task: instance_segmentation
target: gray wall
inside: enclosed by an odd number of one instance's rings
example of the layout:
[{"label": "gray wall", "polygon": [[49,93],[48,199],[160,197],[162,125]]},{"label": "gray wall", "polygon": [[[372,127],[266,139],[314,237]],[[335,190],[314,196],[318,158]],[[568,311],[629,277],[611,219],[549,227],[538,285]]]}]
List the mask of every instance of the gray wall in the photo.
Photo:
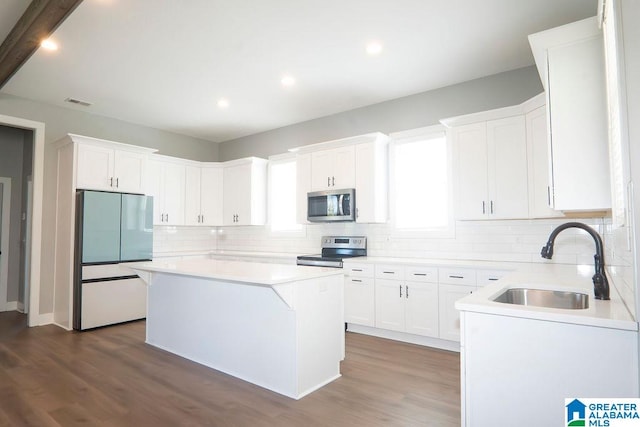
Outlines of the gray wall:
[{"label": "gray wall", "polygon": [[58,140],[68,133],[72,133],[124,143],[158,149],[160,154],[195,160],[208,161],[216,161],[218,157],[218,147],[216,143],[130,123],[97,115],[93,115],[83,111],[53,106],[6,94],[0,93],[0,114],[45,123],[45,143],[48,144]]},{"label": "gray wall", "polygon": [[17,301],[19,296],[21,257],[21,216],[23,197],[23,155],[25,134],[30,134],[30,131],[0,126],[0,176],[11,178],[10,224],[8,258],[8,270],[7,301]]},{"label": "gray wall", "polygon": [[284,153],[290,148],[378,131],[388,133],[438,124],[439,119],[518,104],[542,92],[543,88],[535,65],[443,88],[401,98],[313,120],[221,143],[219,149],[219,159],[223,161],[250,156],[266,157],[270,155]]}]

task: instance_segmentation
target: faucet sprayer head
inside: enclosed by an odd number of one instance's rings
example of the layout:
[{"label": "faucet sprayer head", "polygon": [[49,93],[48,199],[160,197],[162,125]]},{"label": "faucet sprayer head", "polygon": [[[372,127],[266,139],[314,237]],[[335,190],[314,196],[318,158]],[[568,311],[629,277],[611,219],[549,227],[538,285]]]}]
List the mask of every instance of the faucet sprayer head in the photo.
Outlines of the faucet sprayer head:
[{"label": "faucet sprayer head", "polygon": [[553,243],[549,240],[546,245],[542,248],[541,252],[541,256],[546,259],[551,259],[553,255]]}]

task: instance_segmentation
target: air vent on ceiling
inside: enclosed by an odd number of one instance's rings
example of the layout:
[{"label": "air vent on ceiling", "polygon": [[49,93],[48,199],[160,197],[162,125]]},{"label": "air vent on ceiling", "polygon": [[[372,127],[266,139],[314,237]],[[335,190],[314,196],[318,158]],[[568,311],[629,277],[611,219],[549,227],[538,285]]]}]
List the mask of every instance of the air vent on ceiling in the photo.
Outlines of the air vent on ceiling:
[{"label": "air vent on ceiling", "polygon": [[73,98],[66,98],[65,101],[70,103],[80,105],[86,107],[91,106],[92,104],[92,103]]}]

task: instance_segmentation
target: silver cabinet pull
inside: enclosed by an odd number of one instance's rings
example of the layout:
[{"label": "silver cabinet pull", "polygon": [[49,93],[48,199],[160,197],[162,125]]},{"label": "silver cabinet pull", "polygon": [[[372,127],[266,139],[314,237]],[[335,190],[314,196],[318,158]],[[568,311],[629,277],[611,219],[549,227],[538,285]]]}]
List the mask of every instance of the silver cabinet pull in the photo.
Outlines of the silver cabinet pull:
[{"label": "silver cabinet pull", "polygon": [[362,272],[364,270],[360,269],[353,268],[352,271]]},{"label": "silver cabinet pull", "polygon": [[204,215],[201,215],[201,223],[204,223]]},{"label": "silver cabinet pull", "polygon": [[354,282],[358,282],[359,283],[363,281],[360,279],[351,279],[353,283]]},{"label": "silver cabinet pull", "polygon": [[547,186],[547,190],[548,202],[548,206],[551,206],[550,191],[550,186]]},{"label": "silver cabinet pull", "polygon": [[402,285],[399,285],[400,298],[402,298]]},{"label": "silver cabinet pull", "polygon": [[408,298],[409,298],[409,288],[407,284],[405,287],[405,297]]},{"label": "silver cabinet pull", "polygon": [[110,187],[113,187],[113,177],[110,177]]},{"label": "silver cabinet pull", "polygon": [[116,188],[119,188],[119,178],[116,178]]},{"label": "silver cabinet pull", "polygon": [[464,276],[454,275],[449,275],[449,278],[458,279],[464,279]]},{"label": "silver cabinet pull", "polygon": [[332,177],[332,186],[335,186],[335,177]]},{"label": "silver cabinet pull", "polygon": [[427,274],[425,273],[414,273],[414,276],[427,276]]},{"label": "silver cabinet pull", "polygon": [[330,181],[330,177],[327,177],[327,187],[330,187],[331,186]]},{"label": "silver cabinet pull", "polygon": [[383,271],[383,274],[395,274],[395,272],[393,271]]},{"label": "silver cabinet pull", "polygon": [[490,203],[490,213],[493,214],[494,212],[494,204],[493,199]]},{"label": "silver cabinet pull", "polygon": [[482,201],[482,213],[485,214],[486,212],[485,205],[485,201]]}]

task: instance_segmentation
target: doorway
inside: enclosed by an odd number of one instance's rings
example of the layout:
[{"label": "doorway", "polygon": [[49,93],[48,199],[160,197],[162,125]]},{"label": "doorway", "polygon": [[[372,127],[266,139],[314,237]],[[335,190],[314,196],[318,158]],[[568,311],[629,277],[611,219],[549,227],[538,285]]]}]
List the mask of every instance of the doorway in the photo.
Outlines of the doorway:
[{"label": "doorway", "polygon": [[[0,126],[30,131],[31,145],[29,164],[31,170],[32,182],[30,194],[25,197],[25,204],[19,207],[24,216],[19,215],[17,221],[29,228],[21,235],[25,236],[21,245],[18,258],[23,259],[18,269],[20,287],[23,291],[23,310],[27,315],[22,317],[29,326],[36,326],[51,323],[52,313],[40,314],[40,272],[42,237],[42,219],[44,175],[44,123],[8,116],[0,115]],[[0,304],[7,298],[5,290],[0,297]],[[3,182],[3,204],[5,203],[6,193]],[[1,251],[0,262],[4,257],[4,250]],[[26,218],[28,210],[30,210],[30,218]],[[28,181],[24,180],[24,185],[28,187]],[[5,222],[5,214],[1,222]]]},{"label": "doorway", "polygon": [[7,299],[8,273],[10,222],[11,178],[5,177],[0,177],[0,312],[7,311]]}]

